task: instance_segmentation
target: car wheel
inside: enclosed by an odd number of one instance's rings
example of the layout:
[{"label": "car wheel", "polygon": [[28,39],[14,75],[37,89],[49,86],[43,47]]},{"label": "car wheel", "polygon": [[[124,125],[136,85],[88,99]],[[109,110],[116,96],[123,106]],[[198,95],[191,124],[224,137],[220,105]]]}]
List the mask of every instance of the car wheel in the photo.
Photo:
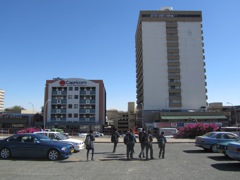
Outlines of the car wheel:
[{"label": "car wheel", "polygon": [[53,161],[58,159],[59,157],[59,152],[57,150],[53,149],[49,151],[48,156],[49,160],[52,160]]},{"label": "car wheel", "polygon": [[215,153],[218,152],[217,149],[217,145],[215,144],[214,143],[211,147],[211,151]]},{"label": "car wheel", "polygon": [[10,150],[7,148],[3,148],[0,153],[2,159],[6,159],[10,158],[11,154]]}]

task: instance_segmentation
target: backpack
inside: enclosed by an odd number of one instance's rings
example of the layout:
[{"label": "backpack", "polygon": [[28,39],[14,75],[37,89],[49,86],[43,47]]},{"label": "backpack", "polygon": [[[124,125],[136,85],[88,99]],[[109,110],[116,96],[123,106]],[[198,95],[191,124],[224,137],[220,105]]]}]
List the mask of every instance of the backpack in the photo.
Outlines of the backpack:
[{"label": "backpack", "polygon": [[115,133],[112,133],[111,138],[111,142],[118,142],[118,138],[119,136],[117,132],[113,132]]},{"label": "backpack", "polygon": [[86,146],[87,147],[91,147],[91,139],[90,135],[87,135],[85,141],[84,142]]},{"label": "backpack", "polygon": [[130,136],[129,138],[130,134],[126,134],[124,138],[124,144],[127,145],[130,143]]},{"label": "backpack", "polygon": [[143,139],[143,134],[144,136],[143,132],[140,132],[139,135],[139,142],[142,143]]},{"label": "backpack", "polygon": [[148,142],[148,134],[145,132],[142,133],[141,142],[143,143]]},{"label": "backpack", "polygon": [[160,136],[158,140],[159,144],[160,146],[161,144],[161,146],[165,144],[165,140],[163,136]]}]

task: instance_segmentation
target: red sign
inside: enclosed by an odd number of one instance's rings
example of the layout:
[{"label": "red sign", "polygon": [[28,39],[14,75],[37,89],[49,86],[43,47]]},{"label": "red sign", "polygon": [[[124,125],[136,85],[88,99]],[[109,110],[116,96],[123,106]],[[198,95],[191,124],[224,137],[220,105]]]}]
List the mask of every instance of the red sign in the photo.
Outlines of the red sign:
[{"label": "red sign", "polygon": [[58,83],[62,86],[65,86],[65,82],[66,81],[62,80]]}]

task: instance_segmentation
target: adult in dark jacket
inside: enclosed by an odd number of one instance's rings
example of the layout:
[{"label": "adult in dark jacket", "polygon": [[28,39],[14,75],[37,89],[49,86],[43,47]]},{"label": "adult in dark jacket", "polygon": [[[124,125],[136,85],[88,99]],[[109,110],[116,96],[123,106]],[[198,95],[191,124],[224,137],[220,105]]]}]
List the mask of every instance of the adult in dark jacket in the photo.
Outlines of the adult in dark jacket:
[{"label": "adult in dark jacket", "polygon": [[149,149],[150,151],[150,159],[154,159],[153,154],[153,149],[152,145],[153,139],[152,135],[150,131],[148,131],[147,135],[146,150],[146,159],[149,159],[148,156],[149,158],[148,153]]},{"label": "adult in dark jacket", "polygon": [[127,154],[126,152],[127,156],[128,161],[130,158],[133,159],[134,147],[134,145],[136,140],[133,134],[133,132],[131,128],[130,131],[128,131],[124,138],[124,144],[126,145],[127,149]]},{"label": "adult in dark jacket", "polygon": [[141,132],[139,134],[139,140],[141,147],[141,151],[139,155],[139,158],[143,158],[141,157],[145,158],[144,153],[145,145],[146,147],[145,138],[143,137],[147,136],[146,131],[145,133],[144,127]]},{"label": "adult in dark jacket", "polygon": [[158,139],[158,145],[160,150],[159,153],[159,158],[162,156],[163,159],[165,156],[165,145],[167,142],[165,135],[164,137],[164,132],[161,132],[161,133],[158,138],[157,141]]},{"label": "adult in dark jacket", "polygon": [[113,152],[114,154],[116,151],[117,144],[119,141],[119,134],[116,129],[115,129],[112,134],[111,137],[111,142],[114,143]]},{"label": "adult in dark jacket", "polygon": [[93,159],[94,155],[94,143],[93,143],[95,140],[95,136],[94,138],[93,132],[91,129],[88,135],[87,135],[85,140],[85,144],[87,151],[87,162],[89,159],[88,160],[89,154],[90,149],[92,151],[92,155],[91,159],[93,162],[94,158]]}]

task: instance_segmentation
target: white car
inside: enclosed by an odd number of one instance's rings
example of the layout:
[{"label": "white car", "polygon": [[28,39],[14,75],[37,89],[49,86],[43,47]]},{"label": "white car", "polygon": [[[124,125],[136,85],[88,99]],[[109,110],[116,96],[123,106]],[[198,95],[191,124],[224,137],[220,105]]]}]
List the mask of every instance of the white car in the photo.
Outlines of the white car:
[{"label": "white car", "polygon": [[49,137],[50,139],[59,141],[73,144],[74,148],[75,153],[76,152],[78,152],[82,149],[84,149],[84,142],[81,140],[70,138],[62,133],[60,132],[44,131],[38,131],[40,132],[35,132],[33,133],[40,134],[41,134]]},{"label": "white car", "polygon": [[88,134],[89,133],[78,133],[80,138],[85,138]]},{"label": "white car", "polygon": [[96,131],[94,133],[93,131],[93,135],[96,137],[100,137],[105,135],[104,134],[100,132]]}]

